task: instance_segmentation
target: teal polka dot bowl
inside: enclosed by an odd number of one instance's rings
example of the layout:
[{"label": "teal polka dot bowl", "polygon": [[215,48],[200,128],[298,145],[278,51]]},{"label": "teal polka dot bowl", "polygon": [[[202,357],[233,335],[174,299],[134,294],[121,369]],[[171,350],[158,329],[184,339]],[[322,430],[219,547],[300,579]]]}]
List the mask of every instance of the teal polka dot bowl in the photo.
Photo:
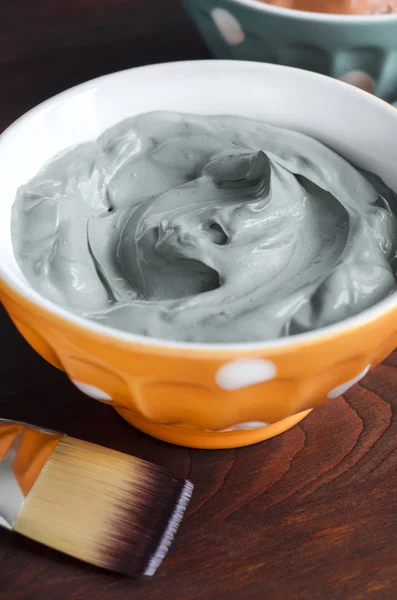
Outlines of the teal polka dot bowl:
[{"label": "teal polka dot bowl", "polygon": [[258,61],[287,65],[312,71],[338,78],[369,91],[390,102],[397,102],[397,15],[337,15],[299,11],[268,5],[257,0],[184,0],[185,8],[213,54],[216,58]]}]

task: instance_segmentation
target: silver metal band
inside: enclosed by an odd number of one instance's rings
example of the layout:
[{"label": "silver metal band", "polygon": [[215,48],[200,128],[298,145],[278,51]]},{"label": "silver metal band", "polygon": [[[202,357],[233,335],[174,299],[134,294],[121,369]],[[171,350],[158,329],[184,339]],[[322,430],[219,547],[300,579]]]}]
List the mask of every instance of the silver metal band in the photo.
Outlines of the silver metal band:
[{"label": "silver metal band", "polygon": [[[64,435],[38,428],[23,423],[0,419],[0,525],[11,530],[25,500],[25,493],[21,484],[21,477],[19,464],[23,465],[24,472],[32,466],[37,456],[38,449],[42,448],[47,445],[56,444]],[[6,451],[1,452],[3,446],[8,446]],[[24,437],[29,434],[29,441]]]}]

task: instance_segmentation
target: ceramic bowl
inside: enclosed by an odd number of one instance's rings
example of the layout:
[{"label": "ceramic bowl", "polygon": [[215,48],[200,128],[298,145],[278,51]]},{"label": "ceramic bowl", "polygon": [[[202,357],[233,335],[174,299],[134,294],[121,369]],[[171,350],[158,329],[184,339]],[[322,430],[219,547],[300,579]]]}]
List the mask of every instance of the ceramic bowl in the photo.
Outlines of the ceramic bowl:
[{"label": "ceramic bowl", "polygon": [[[266,343],[218,344],[173,343],[120,332],[76,316],[57,306],[34,291],[21,273],[12,250],[10,231],[10,210],[18,187],[35,175],[41,166],[55,154],[66,147],[95,138],[108,127],[125,118],[142,112],[161,109],[203,114],[229,114],[246,116],[304,132],[317,138],[360,166],[376,173],[397,191],[397,111],[384,102],[349,85],[307,71],[267,64],[236,61],[199,61],[150,66],[109,75],[73,88],[45,102],[22,117],[0,136],[0,170],[2,217],[0,221],[0,295],[6,309],[22,335],[48,361],[65,372],[79,389],[95,399],[113,406],[125,419],[142,431],[169,442],[198,448],[227,448],[251,444],[277,435],[297,423],[314,407],[340,395],[389,354],[397,344],[397,293],[357,316],[336,325],[317,331]],[[56,403],[57,390],[52,391]]]},{"label": "ceramic bowl", "polygon": [[337,15],[307,12],[275,7],[256,0],[184,0],[186,9],[214,56],[223,59],[255,60],[286,65],[305,69],[342,79],[369,91],[391,102],[397,101],[397,15]]}]

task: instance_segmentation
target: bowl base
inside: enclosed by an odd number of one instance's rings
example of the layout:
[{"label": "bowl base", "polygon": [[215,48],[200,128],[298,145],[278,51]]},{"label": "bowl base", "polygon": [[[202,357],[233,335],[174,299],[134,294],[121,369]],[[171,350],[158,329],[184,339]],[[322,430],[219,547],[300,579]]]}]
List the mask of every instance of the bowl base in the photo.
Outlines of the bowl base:
[{"label": "bowl base", "polygon": [[180,426],[158,424],[136,415],[127,410],[118,407],[114,409],[128,422],[136,428],[145,433],[153,437],[169,443],[186,447],[202,449],[227,449],[241,447],[251,445],[279,435],[292,427],[299,422],[309,414],[311,410],[304,411],[262,428],[251,429],[247,429],[236,431],[214,432],[189,428]]}]

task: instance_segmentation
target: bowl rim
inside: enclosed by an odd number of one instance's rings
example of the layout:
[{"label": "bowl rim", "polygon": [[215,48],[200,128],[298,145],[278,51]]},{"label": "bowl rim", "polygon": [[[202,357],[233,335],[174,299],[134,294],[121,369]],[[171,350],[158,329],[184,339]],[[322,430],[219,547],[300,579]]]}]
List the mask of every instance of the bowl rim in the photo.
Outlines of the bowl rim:
[{"label": "bowl rim", "polygon": [[392,13],[368,15],[351,15],[332,13],[320,13],[274,6],[258,0],[229,0],[230,2],[258,10],[262,12],[276,15],[281,17],[301,20],[342,24],[361,24],[373,22],[379,23],[391,21],[397,21],[397,13]]},{"label": "bowl rim", "polygon": [[[185,354],[211,354],[218,353],[238,355],[261,351],[279,351],[289,347],[306,346],[326,339],[333,338],[374,321],[397,308],[397,290],[378,303],[352,317],[331,325],[312,331],[276,339],[252,342],[228,343],[211,343],[181,342],[140,335],[119,330],[75,314],[47,299],[31,287],[27,281],[21,281],[12,271],[2,264],[0,259],[0,290],[2,280],[14,293],[47,312],[52,316],[72,324],[80,330],[84,330],[107,340],[127,343],[146,349],[167,350]],[[42,102],[19,117],[0,134],[0,146],[7,143],[8,137],[13,135],[14,130],[23,126],[24,122],[36,113],[43,111],[52,106],[91,87],[95,87],[101,81],[115,78],[139,71],[171,70],[185,67],[191,69],[199,68],[218,69],[250,68],[265,71],[283,71],[286,75],[294,73],[305,79],[322,80],[322,85],[330,87],[343,87],[346,93],[354,96],[358,94],[361,98],[365,95],[366,101],[388,111],[397,119],[397,110],[384,101],[355,87],[341,81],[309,71],[288,66],[250,61],[205,59],[169,62],[135,67],[100,76],[72,87]]]}]

